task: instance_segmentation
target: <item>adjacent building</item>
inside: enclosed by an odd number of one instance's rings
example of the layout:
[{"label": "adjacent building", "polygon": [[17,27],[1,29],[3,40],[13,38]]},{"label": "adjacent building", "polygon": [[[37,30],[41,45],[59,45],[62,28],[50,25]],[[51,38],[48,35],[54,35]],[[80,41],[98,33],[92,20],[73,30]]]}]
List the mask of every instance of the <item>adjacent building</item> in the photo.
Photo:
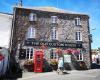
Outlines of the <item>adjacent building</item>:
[{"label": "adjacent building", "polygon": [[100,51],[97,49],[92,49],[91,54],[92,52],[92,63],[100,64]]},{"label": "adjacent building", "polygon": [[10,29],[11,31],[12,21],[12,14],[0,12],[0,46],[3,47],[9,48],[9,43],[10,39],[9,41],[10,37],[10,31],[11,33]]},{"label": "adjacent building", "polygon": [[[19,57],[21,59],[33,59],[35,49],[36,50],[40,50],[41,48],[44,52],[44,57],[49,61],[52,59],[57,59],[59,56],[59,52],[62,51],[62,52],[69,49],[75,51],[73,53],[77,59],[77,61],[84,61],[86,64],[87,68],[90,68],[91,56],[91,43],[89,21],[89,16],[86,14],[77,13],[64,10],[52,7],[37,7],[31,8],[25,7],[21,7],[15,6],[13,12],[13,23],[11,31],[10,47],[10,51],[15,54],[15,56]],[[74,54],[75,52],[79,54]],[[19,51],[21,50],[22,52]]]}]

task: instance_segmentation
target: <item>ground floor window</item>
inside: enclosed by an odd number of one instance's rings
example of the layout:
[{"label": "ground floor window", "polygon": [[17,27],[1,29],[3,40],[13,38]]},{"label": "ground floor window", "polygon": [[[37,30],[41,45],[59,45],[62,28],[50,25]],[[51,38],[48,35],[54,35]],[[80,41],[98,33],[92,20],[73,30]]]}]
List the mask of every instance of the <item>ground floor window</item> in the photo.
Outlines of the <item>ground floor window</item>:
[{"label": "ground floor window", "polygon": [[28,47],[26,50],[26,59],[33,59],[34,49],[32,47]]},{"label": "ground floor window", "polygon": [[77,59],[77,61],[83,61],[83,54],[81,50],[80,50],[78,54],[75,55]]},{"label": "ground floor window", "polygon": [[20,49],[19,52],[19,59],[25,59],[26,57],[26,49]]},{"label": "ground floor window", "polygon": [[57,55],[56,49],[51,49],[50,52],[50,59],[57,59],[58,57],[58,53]]},{"label": "ground floor window", "polygon": [[69,54],[69,55],[73,54],[77,61],[83,61],[83,57],[84,51],[83,51],[80,49],[66,49],[65,51],[64,49],[64,54]]}]

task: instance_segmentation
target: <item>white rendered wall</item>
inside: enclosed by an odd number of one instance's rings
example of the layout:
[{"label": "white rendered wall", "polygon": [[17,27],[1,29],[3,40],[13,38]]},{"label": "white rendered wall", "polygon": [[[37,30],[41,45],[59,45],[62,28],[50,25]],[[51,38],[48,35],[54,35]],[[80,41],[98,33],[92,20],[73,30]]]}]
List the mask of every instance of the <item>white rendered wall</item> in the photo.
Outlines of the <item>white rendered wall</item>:
[{"label": "white rendered wall", "polygon": [[10,36],[12,23],[12,15],[11,15],[0,13],[0,45],[1,47],[5,47],[8,48],[9,46]]}]

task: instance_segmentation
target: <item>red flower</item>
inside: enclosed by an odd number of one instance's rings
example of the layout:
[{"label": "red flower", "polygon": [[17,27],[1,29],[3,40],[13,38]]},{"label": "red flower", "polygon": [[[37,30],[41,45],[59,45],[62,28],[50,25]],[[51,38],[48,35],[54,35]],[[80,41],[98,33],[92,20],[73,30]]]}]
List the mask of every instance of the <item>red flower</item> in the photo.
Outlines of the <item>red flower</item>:
[{"label": "red flower", "polygon": [[66,52],[64,53],[68,54],[72,54],[72,50],[70,49],[68,49],[64,51]]},{"label": "red flower", "polygon": [[64,53],[69,54],[79,54],[80,51],[75,49],[68,49],[64,51],[66,52]]},{"label": "red flower", "polygon": [[73,50],[73,54],[79,54],[80,51],[78,50]]},{"label": "red flower", "polygon": [[1,53],[0,55],[0,60],[1,62],[4,58],[4,57]]}]

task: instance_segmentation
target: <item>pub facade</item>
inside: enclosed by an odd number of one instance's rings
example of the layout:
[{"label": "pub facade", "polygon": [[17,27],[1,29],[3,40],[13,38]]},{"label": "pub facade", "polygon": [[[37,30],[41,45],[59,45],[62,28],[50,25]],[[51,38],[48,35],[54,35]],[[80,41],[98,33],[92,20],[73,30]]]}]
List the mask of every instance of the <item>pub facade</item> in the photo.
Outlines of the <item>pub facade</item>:
[{"label": "pub facade", "polygon": [[91,46],[90,34],[89,25],[89,16],[85,14],[76,13],[67,11],[65,10],[59,9],[52,7],[39,7],[35,8],[21,7],[15,6],[13,12],[13,21],[11,33],[10,44],[10,51],[14,53],[19,59],[25,59],[23,60],[30,59],[34,59],[34,52],[37,50],[43,50],[44,54],[44,58],[50,62],[50,60],[59,58],[59,54],[63,54],[65,51],[70,50],[77,60],[78,61],[84,61],[88,69],[89,67],[90,69],[90,64],[91,60],[90,56]]}]

